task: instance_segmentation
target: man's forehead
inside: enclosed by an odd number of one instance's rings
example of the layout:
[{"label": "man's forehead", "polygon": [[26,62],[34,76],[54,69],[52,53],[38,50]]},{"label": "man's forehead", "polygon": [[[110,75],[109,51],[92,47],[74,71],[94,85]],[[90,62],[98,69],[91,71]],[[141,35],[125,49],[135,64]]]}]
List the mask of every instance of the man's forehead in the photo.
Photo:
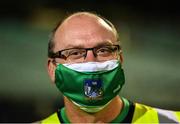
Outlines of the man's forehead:
[{"label": "man's forehead", "polygon": [[[84,15],[75,15],[71,16],[68,18],[60,25],[55,34],[54,40],[56,45],[55,45],[56,47],[58,42],[58,46],[66,45],[68,45],[63,43],[63,42],[69,41],[70,38],[76,40],[78,40],[77,37],[81,39],[82,37],[82,39],[87,41],[92,38],[93,35],[97,37],[95,38],[100,37],[102,37],[102,35],[103,34],[105,34],[107,35],[107,31],[108,33],[109,31],[108,35],[112,35],[110,36],[112,37],[116,36],[112,29],[104,20],[97,16],[93,15],[86,15],[82,14]],[[100,41],[103,40],[111,40],[109,39],[99,39]],[[103,31],[105,33],[102,33]],[[98,34],[100,35],[98,36],[97,34]],[[103,36],[104,37],[106,37],[107,36]],[[98,29],[98,32],[97,31]],[[73,42],[74,44],[74,41]]]}]

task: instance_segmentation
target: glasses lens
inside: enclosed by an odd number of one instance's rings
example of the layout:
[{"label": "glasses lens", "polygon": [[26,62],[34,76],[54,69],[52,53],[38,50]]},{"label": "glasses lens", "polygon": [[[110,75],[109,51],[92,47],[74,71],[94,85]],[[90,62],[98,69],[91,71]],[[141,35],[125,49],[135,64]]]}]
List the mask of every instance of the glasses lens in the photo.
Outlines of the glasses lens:
[{"label": "glasses lens", "polygon": [[67,60],[69,61],[69,60],[73,62],[74,61],[75,62],[79,62],[84,59],[84,57],[86,54],[86,50],[84,49],[67,49],[69,50],[65,50],[61,52],[61,55],[66,56]]},{"label": "glasses lens", "polygon": [[117,58],[118,53],[117,55],[118,51],[118,46],[116,46],[110,45],[112,46],[108,45],[110,46],[105,46],[99,47],[95,49],[95,52],[99,61],[103,61]]}]

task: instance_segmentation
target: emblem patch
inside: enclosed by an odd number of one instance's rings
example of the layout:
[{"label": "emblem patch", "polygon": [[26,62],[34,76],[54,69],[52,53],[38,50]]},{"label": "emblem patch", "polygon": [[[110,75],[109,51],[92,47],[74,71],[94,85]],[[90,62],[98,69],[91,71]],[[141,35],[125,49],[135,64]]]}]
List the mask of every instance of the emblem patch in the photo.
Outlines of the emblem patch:
[{"label": "emblem patch", "polygon": [[103,94],[103,88],[102,83],[103,83],[101,79],[85,79],[84,84],[84,90],[85,96],[89,99],[101,99]]}]

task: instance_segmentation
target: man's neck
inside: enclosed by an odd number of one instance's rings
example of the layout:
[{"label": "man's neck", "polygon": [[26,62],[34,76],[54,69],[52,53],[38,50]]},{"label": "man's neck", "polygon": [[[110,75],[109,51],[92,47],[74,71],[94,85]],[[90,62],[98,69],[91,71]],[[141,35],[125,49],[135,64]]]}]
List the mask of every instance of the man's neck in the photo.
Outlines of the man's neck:
[{"label": "man's neck", "polygon": [[77,123],[105,123],[110,122],[116,118],[119,114],[121,111],[123,107],[123,103],[120,97],[119,96],[115,96],[117,97],[113,98],[111,102],[102,110],[96,113],[92,114],[90,114],[82,110],[71,102],[70,100],[65,97],[64,99],[65,103],[65,109],[66,115],[70,122]]}]

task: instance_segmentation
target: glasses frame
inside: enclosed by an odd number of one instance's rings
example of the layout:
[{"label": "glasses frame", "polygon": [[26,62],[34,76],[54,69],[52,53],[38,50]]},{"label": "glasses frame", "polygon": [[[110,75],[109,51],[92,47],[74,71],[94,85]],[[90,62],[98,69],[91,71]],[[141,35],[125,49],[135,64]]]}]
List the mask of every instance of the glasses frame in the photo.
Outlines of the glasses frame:
[{"label": "glasses frame", "polygon": [[94,53],[95,49],[105,46],[116,46],[118,51],[120,52],[121,50],[121,46],[119,45],[101,45],[103,46],[99,46],[91,48],[71,48],[65,49],[58,51],[55,53],[52,52],[48,54],[49,57],[54,59],[57,58],[64,59],[65,60],[68,58],[64,56],[60,53],[62,53],[64,51],[72,49],[81,49],[86,50],[86,53],[84,57],[88,56],[87,55],[87,53],[90,49],[92,51],[95,57],[97,57],[96,53],[95,52]]}]

